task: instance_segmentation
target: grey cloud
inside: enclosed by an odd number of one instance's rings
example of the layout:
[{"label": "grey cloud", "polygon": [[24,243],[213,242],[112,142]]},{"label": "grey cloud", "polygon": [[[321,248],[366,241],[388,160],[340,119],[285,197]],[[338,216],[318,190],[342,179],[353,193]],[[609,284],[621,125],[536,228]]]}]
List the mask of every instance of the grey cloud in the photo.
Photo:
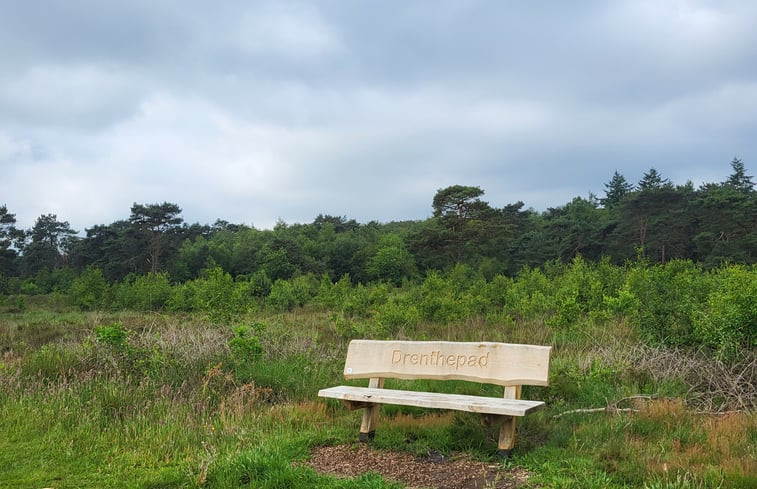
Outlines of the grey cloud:
[{"label": "grey cloud", "polygon": [[[360,220],[420,219],[429,216],[431,199],[438,188],[458,183],[481,186],[492,203],[499,206],[519,200],[538,209],[564,204],[575,196],[599,193],[616,168],[633,182],[652,165],[670,178],[726,178],[730,158],[740,155],[750,169],[756,167],[757,60],[757,7],[750,2],[662,1],[579,2],[419,1],[365,1],[152,2],[138,0],[127,2],[56,1],[3,3],[0,14],[0,164],[13,170],[0,183],[0,191],[11,211],[21,215],[54,212],[80,228],[125,217],[132,202],[174,200],[185,209],[185,219],[211,222],[217,217],[269,227],[279,218],[289,222],[310,220],[319,213],[345,214]],[[102,204],[93,210],[80,191],[89,186]]]}]

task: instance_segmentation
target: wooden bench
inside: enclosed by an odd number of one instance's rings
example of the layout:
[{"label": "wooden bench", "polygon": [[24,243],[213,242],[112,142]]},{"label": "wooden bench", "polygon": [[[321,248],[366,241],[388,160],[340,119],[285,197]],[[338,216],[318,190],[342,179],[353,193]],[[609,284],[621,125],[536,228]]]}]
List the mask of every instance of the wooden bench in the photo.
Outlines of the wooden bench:
[{"label": "wooden bench", "polygon": [[[380,404],[391,404],[456,410],[480,413],[485,423],[500,423],[498,447],[500,456],[509,456],[514,446],[516,419],[543,407],[545,402],[520,399],[522,385],[547,386],[551,347],[487,342],[389,341],[353,340],[349,345],[344,370],[345,379],[369,378],[369,387],[339,386],[320,390],[318,396],[339,399],[349,410],[365,408],[358,438],[366,443],[374,438]],[[387,389],[383,388],[385,378],[414,379],[463,380],[504,386],[503,398]]]}]

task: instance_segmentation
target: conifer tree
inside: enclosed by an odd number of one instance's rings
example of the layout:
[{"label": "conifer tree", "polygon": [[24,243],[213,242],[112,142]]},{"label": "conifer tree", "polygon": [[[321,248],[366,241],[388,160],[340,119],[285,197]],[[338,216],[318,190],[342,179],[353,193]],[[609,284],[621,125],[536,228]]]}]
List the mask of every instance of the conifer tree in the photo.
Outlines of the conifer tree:
[{"label": "conifer tree", "polygon": [[739,159],[735,157],[734,158],[731,163],[731,165],[733,172],[728,178],[725,183],[730,186],[743,193],[748,194],[752,192],[755,184],[752,181],[753,176],[746,175],[745,164]]},{"label": "conifer tree", "polygon": [[655,168],[650,168],[650,170],[644,174],[638,185],[638,189],[643,192],[653,190],[659,190],[659,189],[672,187],[672,185],[668,179],[663,179],[659,173]]},{"label": "conifer tree", "polygon": [[617,171],[615,171],[610,181],[605,184],[605,198],[600,199],[600,203],[606,208],[610,208],[618,204],[625,195],[633,190],[633,185],[627,182],[624,176]]}]

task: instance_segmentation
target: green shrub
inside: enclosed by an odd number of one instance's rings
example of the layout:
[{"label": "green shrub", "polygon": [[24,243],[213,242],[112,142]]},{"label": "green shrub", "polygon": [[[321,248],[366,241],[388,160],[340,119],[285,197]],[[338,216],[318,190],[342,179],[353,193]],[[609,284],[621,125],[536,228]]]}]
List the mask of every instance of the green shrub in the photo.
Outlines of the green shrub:
[{"label": "green shrub", "polygon": [[396,297],[377,307],[375,319],[383,328],[390,332],[396,332],[402,328],[408,329],[413,328],[418,324],[420,317],[417,307],[413,304],[398,297]]},{"label": "green shrub", "polygon": [[47,294],[55,292],[65,293],[71,285],[76,276],[75,272],[70,267],[59,267],[51,270],[42,270],[36,273],[33,278],[29,278],[25,282],[29,295],[40,294]]},{"label": "green shrub", "polygon": [[194,310],[195,298],[195,289],[192,282],[187,282],[174,285],[171,289],[171,294],[165,305],[165,309],[169,311],[179,312],[180,311],[190,311]]},{"label": "green shrub", "polygon": [[86,310],[92,310],[106,307],[109,302],[110,287],[101,270],[97,268],[87,268],[84,272],[74,279],[68,291],[68,297],[70,302],[81,309]]},{"label": "green shrub", "polygon": [[351,294],[353,290],[349,274],[344,274],[337,283],[332,282],[328,275],[324,274],[321,279],[318,289],[314,299],[321,306],[328,309],[341,309],[347,299]]},{"label": "green shrub", "polygon": [[114,288],[114,294],[116,303],[123,308],[144,311],[150,311],[163,309],[169,302],[172,296],[172,287],[167,273],[157,273],[147,275],[127,277],[124,281],[118,284]]},{"label": "green shrub", "polygon": [[696,339],[703,344],[714,349],[722,360],[736,357],[740,349],[752,349],[757,347],[757,271],[741,266],[730,266],[713,272],[716,285],[713,291],[709,294],[703,307],[693,320]]},{"label": "green shrub", "polygon": [[261,323],[256,323],[250,326],[244,325],[237,326],[233,328],[233,335],[227,342],[230,352],[231,362],[231,366],[236,378],[241,381],[246,382],[250,380],[252,376],[255,363],[261,356],[263,352],[263,347],[258,336],[260,332],[264,331],[265,325]]},{"label": "green shrub", "polygon": [[633,296],[635,300],[625,300],[629,304],[633,304],[636,310],[630,311],[630,317],[638,326],[643,334],[651,341],[676,346],[694,344],[693,323],[695,312],[706,299],[712,285],[710,277],[702,271],[700,266],[688,260],[673,260],[667,264],[648,267],[642,261],[629,270],[625,283],[621,290]]},{"label": "green shrub", "polygon": [[461,290],[464,286],[459,273],[457,277],[446,277],[435,271],[430,271],[421,284],[418,299],[418,309],[421,316],[424,320],[436,321],[443,324],[462,321],[468,316],[465,303],[461,300]]},{"label": "green shrub", "polygon": [[269,294],[272,286],[272,282],[265,270],[261,269],[254,273],[249,277],[249,281],[252,295],[261,298]]},{"label": "green shrub", "polygon": [[225,272],[219,267],[214,267],[206,270],[201,278],[195,280],[191,283],[193,304],[191,309],[206,312],[210,320],[214,322],[229,322],[233,317],[247,312],[252,307],[252,294],[250,282],[234,282],[230,274]]},{"label": "green shrub", "polygon": [[341,306],[342,312],[348,316],[354,317],[365,318],[370,318],[372,301],[375,297],[368,288],[362,284],[359,283],[346,293],[343,299]]},{"label": "green shrub", "polygon": [[21,293],[28,295],[35,295],[43,292],[38,286],[33,279],[30,278],[23,281],[20,288]]},{"label": "green shrub", "polygon": [[489,305],[496,310],[508,310],[509,302],[512,298],[512,294],[513,280],[510,278],[503,275],[495,275],[486,285],[484,292]]},{"label": "green shrub", "polygon": [[20,293],[21,289],[21,281],[19,277],[7,276],[0,272],[0,295],[7,295],[16,294]]},{"label": "green shrub", "polygon": [[88,342],[84,342],[84,348],[89,354],[90,360],[96,364],[98,369],[105,368],[110,375],[121,376],[141,383],[145,377],[158,378],[175,383],[177,379],[175,375],[167,379],[165,373],[175,371],[176,358],[172,354],[167,354],[156,347],[151,348],[130,340],[130,332],[120,323],[115,323],[111,325],[99,326],[95,328],[95,338],[97,343],[105,348],[98,348]]},{"label": "green shrub", "polygon": [[115,324],[104,326],[99,326],[95,328],[95,336],[98,342],[106,345],[117,350],[126,350],[128,333],[121,323],[113,323]]},{"label": "green shrub", "polygon": [[533,269],[526,267],[519,272],[512,287],[510,288],[508,302],[513,313],[523,319],[532,319],[547,316],[553,313],[555,309],[555,301],[554,284],[540,269]]},{"label": "green shrub", "polygon": [[278,279],[272,285],[271,290],[266,299],[266,306],[273,310],[284,312],[292,309],[299,304],[298,303],[292,283],[286,280]]},{"label": "green shrub", "polygon": [[265,329],[265,325],[261,323],[256,323],[251,326],[240,325],[233,328],[233,337],[228,341],[228,345],[233,358],[241,361],[245,361],[258,358],[262,354],[263,350],[262,345],[256,333],[261,332]]},{"label": "green shrub", "polygon": [[316,295],[319,289],[319,281],[311,274],[296,277],[290,280],[279,279],[275,281],[266,300],[266,305],[271,309],[277,311],[288,311],[304,305]]}]

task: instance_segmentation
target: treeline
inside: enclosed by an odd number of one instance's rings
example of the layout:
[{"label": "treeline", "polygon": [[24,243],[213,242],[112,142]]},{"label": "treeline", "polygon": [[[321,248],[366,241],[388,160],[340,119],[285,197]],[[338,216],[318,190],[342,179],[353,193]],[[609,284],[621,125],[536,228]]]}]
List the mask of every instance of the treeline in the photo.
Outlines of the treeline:
[{"label": "treeline", "polygon": [[15,217],[6,206],[0,207],[0,293],[45,293],[68,290],[74,279],[86,270],[97,269],[108,283],[135,281],[135,277],[162,272],[172,284],[183,283],[200,278],[206,270],[218,268],[237,281],[248,281],[266,293],[277,280],[288,280],[309,274],[336,282],[345,276],[353,284],[384,282],[395,284],[423,279],[431,270],[448,271],[462,264],[487,279],[500,275],[514,277],[523,267],[539,267],[553,260],[568,262],[579,256],[593,263],[603,258],[616,265],[639,259],[661,265],[675,259],[691,260],[707,270],[725,263],[754,264],[757,260],[757,193],[741,159],[733,159],[729,178],[717,183],[675,185],[651,168],[635,186],[617,172],[606,184],[604,197],[577,197],[565,205],[537,213],[519,201],[497,209],[481,198],[485,192],[478,187],[457,185],[438,190],[432,201],[433,217],[420,221],[359,223],[347,217],[320,215],[308,224],[279,223],[270,231],[219,220],[210,225],[184,223],[178,204],[133,204],[129,218],[87,229],[83,237],[53,214],[41,215],[29,231],[15,228]]}]

